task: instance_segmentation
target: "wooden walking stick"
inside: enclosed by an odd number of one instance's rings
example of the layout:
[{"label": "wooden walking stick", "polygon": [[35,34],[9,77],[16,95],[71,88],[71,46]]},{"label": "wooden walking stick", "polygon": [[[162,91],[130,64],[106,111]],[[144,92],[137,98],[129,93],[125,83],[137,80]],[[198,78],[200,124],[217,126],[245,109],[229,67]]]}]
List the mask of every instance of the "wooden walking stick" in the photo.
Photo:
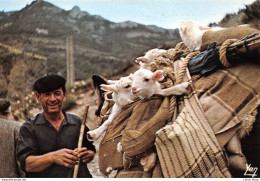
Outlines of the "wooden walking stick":
[{"label": "wooden walking stick", "polygon": [[[78,149],[82,148],[82,144],[84,132],[85,128],[86,120],[88,112],[89,106],[86,106],[85,109],[83,116],[81,127],[79,136],[78,145]],[[74,168],[73,178],[77,178],[79,167],[79,163],[75,165]]]}]

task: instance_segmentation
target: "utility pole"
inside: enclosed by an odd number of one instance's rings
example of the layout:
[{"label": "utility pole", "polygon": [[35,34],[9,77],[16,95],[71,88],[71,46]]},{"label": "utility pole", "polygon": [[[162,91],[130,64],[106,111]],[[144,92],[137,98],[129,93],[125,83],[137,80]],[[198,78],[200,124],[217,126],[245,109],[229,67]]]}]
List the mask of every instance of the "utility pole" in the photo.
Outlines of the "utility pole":
[{"label": "utility pole", "polygon": [[75,76],[74,58],[73,53],[74,55],[73,46],[73,34],[70,34],[66,36],[66,68],[67,78],[68,86],[72,86],[74,84]]},{"label": "utility pole", "polygon": [[44,62],[44,74],[47,75],[48,73],[48,68],[47,65],[48,67],[48,63],[47,60],[49,59],[45,59]]},{"label": "utility pole", "polygon": [[22,91],[23,89],[22,94],[22,104],[23,112],[26,108],[25,103],[26,89],[25,91],[26,87],[26,70],[27,72],[26,59],[27,57],[25,55],[23,50],[23,59],[22,70],[23,68],[22,77],[23,77],[22,84]]}]

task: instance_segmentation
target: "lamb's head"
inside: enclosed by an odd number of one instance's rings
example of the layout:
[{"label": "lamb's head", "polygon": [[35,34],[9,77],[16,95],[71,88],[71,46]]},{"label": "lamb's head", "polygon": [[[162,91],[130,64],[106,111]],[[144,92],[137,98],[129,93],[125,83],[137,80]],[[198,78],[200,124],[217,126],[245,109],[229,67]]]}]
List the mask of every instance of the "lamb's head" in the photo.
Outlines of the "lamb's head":
[{"label": "lamb's head", "polygon": [[191,20],[185,20],[181,22],[179,28],[180,35],[182,36],[189,33],[190,32],[194,33],[196,32],[210,30],[210,27],[206,26],[203,26],[199,24],[198,23]]},{"label": "lamb's head", "polygon": [[179,27],[179,32],[182,39],[184,43],[191,51],[195,50],[199,50],[202,43],[202,36],[205,32],[206,31],[210,29],[210,27],[204,26],[201,25],[191,20],[184,20],[186,21],[182,21]]},{"label": "lamb's head", "polygon": [[131,93],[132,79],[132,75],[130,75],[126,77],[121,77],[119,80],[115,81],[107,81],[111,83],[113,82],[114,83],[109,85],[103,84],[101,85],[101,89],[105,91],[109,91],[113,92],[112,97],[113,95],[113,99],[118,106],[121,107],[122,107],[130,103],[136,99],[138,97]]},{"label": "lamb's head", "polygon": [[140,64],[141,69],[142,68],[149,69],[150,62],[151,64],[155,59],[156,58],[163,53],[167,52],[165,51],[167,50],[155,48],[153,49],[152,49],[146,52],[146,54],[144,56],[136,58],[136,60],[135,61]]},{"label": "lamb's head", "polygon": [[160,85],[158,81],[159,81],[163,80],[164,76],[163,77],[163,72],[162,70],[158,70],[154,72],[149,71],[151,70],[143,69],[138,69],[132,76],[133,81],[132,84],[132,88],[131,90],[133,94],[143,99],[151,97],[159,88],[160,90]]}]

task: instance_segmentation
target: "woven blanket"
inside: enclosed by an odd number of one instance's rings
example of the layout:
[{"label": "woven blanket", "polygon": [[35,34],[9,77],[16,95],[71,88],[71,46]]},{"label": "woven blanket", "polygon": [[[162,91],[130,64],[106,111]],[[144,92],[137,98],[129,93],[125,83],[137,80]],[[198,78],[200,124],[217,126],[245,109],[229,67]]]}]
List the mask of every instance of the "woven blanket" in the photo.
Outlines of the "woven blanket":
[{"label": "woven blanket", "polygon": [[249,26],[237,26],[235,27],[225,28],[221,30],[215,31],[207,31],[203,34],[202,39],[202,44],[200,50],[201,51],[206,50],[209,44],[216,42],[216,44],[217,46],[222,45],[223,42],[228,39],[237,39],[239,40],[243,38],[248,35],[250,35],[254,33],[260,33],[260,31],[256,29]]},{"label": "woven blanket", "polygon": [[122,169],[123,167],[123,154],[117,151],[117,146],[118,142],[120,142],[122,138],[122,132],[126,126],[127,122],[128,122],[128,118],[132,113],[134,106],[138,103],[136,102],[133,103],[128,105],[124,107],[109,125],[104,136],[101,141],[99,147],[99,168],[102,173],[109,176],[109,172],[107,170],[108,167],[110,167],[114,170]]},{"label": "woven blanket", "polygon": [[[237,135],[241,138],[249,131],[253,123],[253,119],[249,119],[252,113],[259,105],[259,96],[260,82],[259,80],[260,68],[259,64],[248,63],[245,62],[224,70],[219,70],[212,74],[202,77],[195,82],[194,87],[198,96],[196,100],[197,95],[194,92],[184,99],[183,108],[178,116],[171,125],[168,125],[158,131],[156,139],[156,146],[164,177],[231,177],[225,164],[225,160],[221,150],[231,139]],[[178,65],[176,61],[175,66]]]},{"label": "woven blanket", "polygon": [[184,103],[184,108],[174,122],[170,125],[166,126],[157,132],[156,142],[155,142],[164,177],[171,178],[178,178],[183,177],[190,178],[227,177],[231,177],[226,166],[223,154],[216,138],[201,109],[198,105],[197,101],[193,93],[189,98],[185,98]]},{"label": "woven blanket", "polygon": [[[170,124],[157,131],[156,135],[157,135],[155,144],[164,177],[171,178],[179,178],[183,177],[190,178],[231,177],[231,176],[226,165],[224,155],[211,127],[208,122],[205,116],[197,96],[194,91],[187,96],[186,95],[182,105],[183,108],[177,118]],[[183,64],[179,61],[175,63],[176,70]]]},{"label": "woven blanket", "polygon": [[[117,151],[117,146],[118,142],[121,142],[124,154],[129,158],[131,158],[129,165],[132,167],[140,167],[139,171],[144,170],[140,165],[140,157],[145,156],[148,151],[155,149],[154,143],[155,141],[155,132],[159,129],[163,127],[170,118],[169,113],[169,99],[167,96],[166,98],[159,96],[152,96],[151,98],[137,101],[129,105],[125,106],[119,114],[115,118],[108,127],[106,132],[100,144],[99,151],[99,165],[101,172],[107,175],[110,174],[105,170],[109,167],[115,170],[120,170],[124,169],[123,160],[123,154]],[[132,172],[129,172],[129,178]]]},{"label": "woven blanket", "polygon": [[[259,106],[260,102],[260,82],[259,78],[260,74],[260,63],[254,63],[243,60],[244,63],[238,64],[230,68],[222,70],[219,70],[216,72],[207,76],[202,77],[197,81],[195,83],[195,88],[206,117],[216,136],[219,142],[221,147],[223,147],[230,140],[232,136],[238,132],[240,138],[242,138],[246,133],[250,131],[250,125],[253,125],[252,119],[249,119],[254,110]],[[248,123],[244,122],[248,120]]]}]

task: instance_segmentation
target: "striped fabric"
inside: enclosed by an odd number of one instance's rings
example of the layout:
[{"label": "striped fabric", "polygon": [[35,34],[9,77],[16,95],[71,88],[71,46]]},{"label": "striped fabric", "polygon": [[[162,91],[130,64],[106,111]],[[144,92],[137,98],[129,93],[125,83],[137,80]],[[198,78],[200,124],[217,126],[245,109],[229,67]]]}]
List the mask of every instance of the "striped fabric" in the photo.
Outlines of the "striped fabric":
[{"label": "striped fabric", "polygon": [[227,177],[231,177],[225,163],[223,154],[216,138],[202,111],[199,107],[194,94],[190,97],[185,99],[184,102],[185,107],[174,122],[173,124],[166,126],[158,131],[155,143],[164,177],[171,178],[179,178],[183,177],[190,178]]},{"label": "striped fabric", "polygon": [[241,138],[241,132],[245,133],[251,130],[244,131],[252,126],[253,122],[248,119],[251,114],[260,104],[259,94],[260,90],[260,83],[259,79],[260,73],[258,64],[248,63],[243,63],[224,70],[219,70],[214,73],[199,79],[194,83],[196,94],[194,92],[184,98],[183,108],[176,119],[170,124],[157,131],[155,143],[163,173],[164,177],[172,177],[176,178],[183,177],[201,177],[205,178],[212,177],[216,178],[223,177],[231,177],[231,176],[225,163],[225,159],[221,150],[233,137],[237,135]]},{"label": "striped fabric", "polygon": [[[237,131],[241,139],[249,130],[243,130],[250,126],[250,119],[248,119],[253,111],[259,106],[260,102],[260,64],[252,63],[245,60],[244,62],[230,68],[221,70],[207,76],[201,78],[195,82],[195,86],[197,94],[206,117],[216,136],[222,148],[231,138]],[[241,128],[241,123],[247,126]],[[245,122],[246,119],[249,122]]]}]

